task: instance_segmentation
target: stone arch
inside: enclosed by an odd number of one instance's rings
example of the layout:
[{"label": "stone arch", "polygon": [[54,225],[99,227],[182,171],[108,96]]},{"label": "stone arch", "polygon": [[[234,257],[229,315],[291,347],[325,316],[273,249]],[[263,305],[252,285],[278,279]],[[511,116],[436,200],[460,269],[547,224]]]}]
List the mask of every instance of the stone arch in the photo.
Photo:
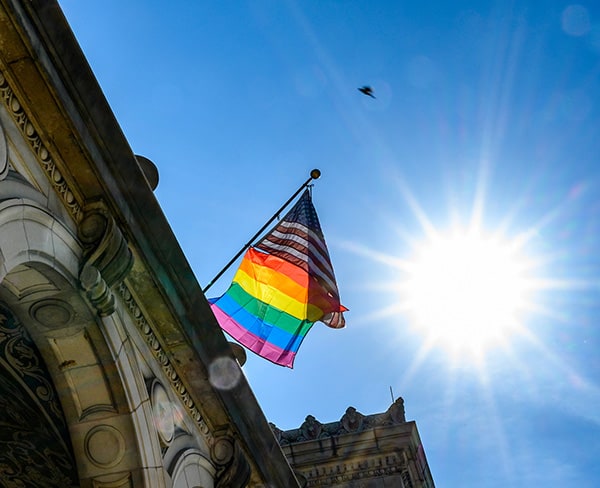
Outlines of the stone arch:
[{"label": "stone arch", "polygon": [[[108,486],[131,487],[146,486],[148,477],[157,475],[155,450],[146,446],[151,417],[143,387],[138,385],[135,356],[127,347],[127,335],[117,313],[101,319],[85,299],[78,278],[85,252],[76,235],[76,227],[69,222],[65,224],[44,206],[43,198],[30,191],[27,198],[15,198],[1,193],[4,182],[0,182],[0,301],[4,308],[31,338],[59,399],[68,429],[79,478],[76,484],[99,487]],[[23,487],[51,488],[71,485],[36,482]],[[0,479],[4,479],[3,465],[0,457]],[[5,365],[0,359],[0,369],[6,371]],[[5,380],[0,387],[11,388]]]},{"label": "stone arch", "polygon": [[177,460],[174,468],[172,477],[173,483],[173,488],[214,488],[215,469],[211,462],[197,449],[189,449],[182,452]]},{"label": "stone arch", "polygon": [[63,413],[54,384],[39,351],[24,327],[7,306],[0,302],[0,476],[3,486],[13,486],[49,488],[72,487],[79,485],[77,471],[66,419]]},{"label": "stone arch", "polygon": [[33,262],[43,264],[57,271],[74,286],[77,280],[79,265],[82,255],[82,249],[73,233],[41,205],[32,199],[19,198],[0,201],[0,283],[9,272],[20,265],[26,265]]}]

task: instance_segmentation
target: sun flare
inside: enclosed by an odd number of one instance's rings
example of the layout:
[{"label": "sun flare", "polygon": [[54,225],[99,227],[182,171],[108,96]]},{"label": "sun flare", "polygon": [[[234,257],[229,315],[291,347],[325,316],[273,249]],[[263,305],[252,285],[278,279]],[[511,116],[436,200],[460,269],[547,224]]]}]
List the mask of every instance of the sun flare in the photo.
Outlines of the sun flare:
[{"label": "sun flare", "polygon": [[480,356],[487,348],[505,341],[518,328],[520,315],[527,305],[528,297],[527,261],[521,256],[516,245],[485,236],[473,231],[455,231],[448,235],[438,235],[417,248],[407,267],[408,277],[404,284],[404,304],[409,313],[411,324],[425,332],[431,342],[439,343],[453,352],[468,351]]}]

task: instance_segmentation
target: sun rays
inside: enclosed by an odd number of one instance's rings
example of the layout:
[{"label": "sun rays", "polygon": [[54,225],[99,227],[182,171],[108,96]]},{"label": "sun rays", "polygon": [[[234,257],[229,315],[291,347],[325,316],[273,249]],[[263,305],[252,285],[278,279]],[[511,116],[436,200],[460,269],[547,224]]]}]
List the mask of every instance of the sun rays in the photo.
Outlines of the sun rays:
[{"label": "sun rays", "polygon": [[371,287],[392,292],[388,305],[373,312],[369,320],[388,320],[395,317],[394,323],[402,324],[403,329],[397,334],[406,334],[407,330],[418,337],[421,345],[405,375],[410,376],[433,351],[443,351],[453,365],[466,362],[482,366],[488,353],[502,348],[510,357],[513,340],[531,340],[531,333],[527,328],[527,322],[532,315],[549,313],[548,307],[539,298],[542,291],[550,288],[569,286],[568,282],[560,282],[543,277],[547,258],[528,254],[528,244],[536,237],[539,224],[511,235],[508,230],[512,225],[511,218],[517,211],[508,213],[504,220],[491,230],[485,227],[485,193],[480,180],[470,214],[466,219],[461,217],[455,207],[449,207],[449,227],[435,226],[405,183],[399,185],[404,201],[419,224],[421,236],[403,234],[398,245],[405,250],[394,255],[347,243],[348,250],[391,268],[396,277],[385,282],[372,281]]}]

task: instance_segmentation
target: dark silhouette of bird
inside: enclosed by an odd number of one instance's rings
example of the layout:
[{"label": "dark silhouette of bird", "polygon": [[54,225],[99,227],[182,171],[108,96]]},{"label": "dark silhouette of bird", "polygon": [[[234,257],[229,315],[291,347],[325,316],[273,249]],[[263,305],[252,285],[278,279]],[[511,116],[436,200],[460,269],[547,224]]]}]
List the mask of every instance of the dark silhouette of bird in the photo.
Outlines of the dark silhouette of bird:
[{"label": "dark silhouette of bird", "polygon": [[373,98],[377,98],[373,95],[373,91],[371,87],[369,86],[364,86],[357,89],[364,94]]}]

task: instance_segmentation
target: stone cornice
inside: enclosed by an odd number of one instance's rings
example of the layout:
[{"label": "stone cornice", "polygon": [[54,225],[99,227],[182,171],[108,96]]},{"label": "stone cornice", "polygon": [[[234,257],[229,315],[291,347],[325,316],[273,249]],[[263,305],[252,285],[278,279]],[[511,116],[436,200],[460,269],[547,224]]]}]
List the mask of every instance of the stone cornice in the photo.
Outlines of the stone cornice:
[{"label": "stone cornice", "polygon": [[389,477],[396,475],[401,475],[407,471],[406,464],[402,456],[390,455],[392,456],[382,456],[362,461],[354,462],[342,462],[324,467],[316,467],[310,470],[304,471],[302,473],[306,480],[306,488],[314,487],[342,485],[346,486],[351,482],[370,478]]},{"label": "stone cornice", "polygon": [[9,83],[7,76],[0,67],[0,96],[9,113],[12,117],[24,138],[29,144],[38,161],[56,192],[60,197],[63,203],[75,221],[78,222],[82,219],[83,215],[82,207],[75,194],[58,168],[55,162],[55,158],[43,142],[36,127]]},{"label": "stone cornice", "polygon": [[[56,165],[54,156],[43,142],[34,124],[10,84],[0,64],[0,97],[24,138],[29,144],[38,161],[56,192],[74,220],[78,223],[82,221],[84,214],[83,207]],[[127,307],[128,312],[162,368],[170,382],[173,389],[178,395],[202,434],[210,441],[211,437],[208,427],[177,372],[162,348],[158,339],[126,285],[122,282],[117,289]]]},{"label": "stone cornice", "polygon": [[156,360],[161,366],[163,371],[168,379],[174,392],[176,392],[191,417],[198,427],[200,432],[210,444],[212,440],[212,435],[203,417],[166,353],[163,348],[158,337],[157,337],[130,290],[123,281],[118,287],[118,291],[120,296],[127,308],[127,310]]}]

